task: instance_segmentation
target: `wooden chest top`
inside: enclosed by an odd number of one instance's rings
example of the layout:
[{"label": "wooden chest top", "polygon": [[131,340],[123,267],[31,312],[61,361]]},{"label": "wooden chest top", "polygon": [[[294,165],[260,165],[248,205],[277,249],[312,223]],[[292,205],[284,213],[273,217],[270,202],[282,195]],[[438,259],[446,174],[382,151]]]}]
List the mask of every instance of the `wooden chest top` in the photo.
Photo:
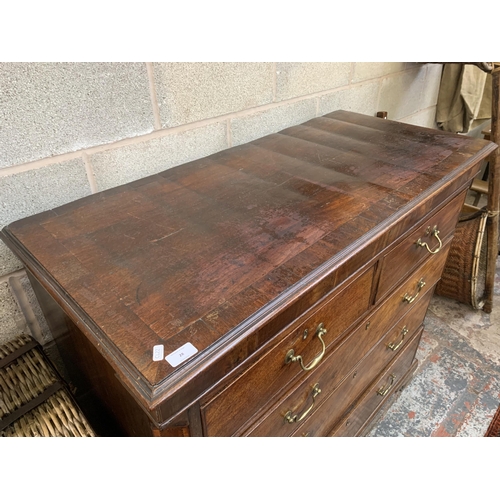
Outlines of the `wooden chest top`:
[{"label": "wooden chest top", "polygon": [[[330,272],[333,286],[355,270],[354,257],[364,251],[363,261],[381,250],[374,237],[386,231],[386,242],[407,230],[412,221],[398,226],[398,221],[424,202],[429,193],[454,189],[450,182],[495,149],[489,142],[342,111],[338,111],[257,140],[122,186],[111,189],[9,225],[2,232],[2,238],[42,283],[122,377],[123,382],[149,406],[221,356],[246,338],[245,352],[234,355],[226,370],[258,348],[267,338],[248,341],[263,323]],[[153,346],[164,345],[164,357],[190,342],[198,352],[176,368],[167,362],[153,361]]]}]

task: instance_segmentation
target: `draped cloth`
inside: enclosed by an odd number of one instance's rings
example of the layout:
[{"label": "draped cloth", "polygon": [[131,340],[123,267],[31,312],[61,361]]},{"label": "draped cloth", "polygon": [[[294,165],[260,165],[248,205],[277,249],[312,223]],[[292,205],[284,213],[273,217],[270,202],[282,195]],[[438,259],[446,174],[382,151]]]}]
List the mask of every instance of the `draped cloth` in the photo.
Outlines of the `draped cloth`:
[{"label": "draped cloth", "polygon": [[466,133],[481,122],[491,118],[492,81],[491,75],[480,69],[477,65],[460,63],[448,63],[444,65],[438,97],[436,113],[436,121],[439,128],[446,131]]}]

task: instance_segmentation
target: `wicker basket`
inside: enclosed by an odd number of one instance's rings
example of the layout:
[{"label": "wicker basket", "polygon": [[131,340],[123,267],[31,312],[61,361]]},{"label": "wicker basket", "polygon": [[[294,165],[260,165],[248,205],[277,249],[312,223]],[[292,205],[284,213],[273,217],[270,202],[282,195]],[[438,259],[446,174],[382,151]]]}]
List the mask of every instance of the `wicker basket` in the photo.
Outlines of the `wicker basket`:
[{"label": "wicker basket", "polygon": [[37,342],[28,336],[22,335],[10,342],[0,346],[0,437],[59,437],[96,436],[81,411],[76,405],[53,368],[43,354]]},{"label": "wicker basket", "polygon": [[488,216],[487,208],[470,212],[463,212],[460,216],[455,232],[441,279],[436,288],[436,294],[457,300],[462,303],[469,305],[476,309],[481,309],[484,304],[484,297],[486,270],[487,239],[485,233],[486,223]]}]

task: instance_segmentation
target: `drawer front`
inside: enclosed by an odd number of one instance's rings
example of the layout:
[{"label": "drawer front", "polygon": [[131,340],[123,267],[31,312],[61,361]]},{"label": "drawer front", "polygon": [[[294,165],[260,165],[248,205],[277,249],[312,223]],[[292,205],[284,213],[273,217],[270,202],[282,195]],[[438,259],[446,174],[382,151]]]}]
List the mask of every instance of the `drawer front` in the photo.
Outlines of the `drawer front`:
[{"label": "drawer front", "polygon": [[[448,239],[455,229],[458,215],[463,204],[465,195],[460,194],[436,214],[423,223],[384,257],[381,264],[381,271],[377,295],[377,300],[383,297],[401,278],[409,273],[427,257],[435,258],[442,251],[439,241],[443,242]],[[434,227],[438,230],[439,234],[434,234]]]},{"label": "drawer front", "polygon": [[[332,432],[330,436],[339,437],[351,437],[359,435],[369,422],[370,419],[376,412],[392,395],[399,386],[398,382],[403,380],[411,367],[419,343],[414,341],[384,372],[370,388],[368,389],[352,412],[343,419]],[[384,393],[385,389],[390,389],[381,397],[380,392]],[[417,339],[421,338],[421,331],[418,332]],[[415,359],[414,363],[418,363]],[[412,368],[416,369],[416,365]]]},{"label": "drawer front", "polygon": [[[390,394],[391,390],[408,371],[413,361],[421,335],[421,327],[410,338],[408,343],[381,376],[377,376],[381,369],[381,362],[376,353],[367,357],[352,373],[340,387],[326,400],[313,417],[295,432],[293,436],[323,436],[330,435],[336,422],[348,412],[353,405],[353,402],[370,386],[368,390],[373,392],[374,398],[378,398],[382,402]],[[369,375],[363,377],[363,372]]]},{"label": "drawer front", "polygon": [[384,360],[382,363],[387,363],[402,350],[408,341],[411,333],[417,329],[423,321],[430,300],[432,296],[432,290],[428,290],[426,294],[418,301],[410,311],[394,325],[395,319],[388,316],[386,304],[375,312],[357,329],[344,340],[325,360],[321,369],[311,375],[283,401],[268,412],[258,423],[247,430],[244,434],[254,436],[286,436],[292,434],[298,426],[312,416],[317,408],[336,388],[372,348],[383,339],[378,348]]},{"label": "drawer front", "polygon": [[395,318],[400,317],[416,303],[420,300],[423,295],[437,283],[441,276],[450,246],[450,241],[447,241],[440,252],[427,260],[406,279],[384,302],[387,303],[387,314]]},{"label": "drawer front", "polygon": [[[373,267],[309,316],[297,326],[274,348],[267,353],[225,389],[209,401],[201,404],[202,416],[205,433],[210,436],[223,436],[232,435],[264,406],[268,405],[271,398],[298,377],[304,377],[320,368],[328,355],[329,347],[337,339],[369,308],[373,276]],[[305,368],[314,367],[305,371],[301,366],[301,361]],[[323,329],[318,329],[321,324]]]}]

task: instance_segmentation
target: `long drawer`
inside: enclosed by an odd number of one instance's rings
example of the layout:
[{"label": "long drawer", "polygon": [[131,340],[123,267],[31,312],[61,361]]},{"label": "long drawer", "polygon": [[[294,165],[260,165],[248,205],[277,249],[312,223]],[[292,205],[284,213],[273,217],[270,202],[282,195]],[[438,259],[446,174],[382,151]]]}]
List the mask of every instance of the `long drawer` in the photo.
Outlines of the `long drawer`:
[{"label": "long drawer", "polygon": [[206,434],[210,436],[232,435],[253,415],[257,413],[276,393],[281,391],[298,376],[304,376],[311,370],[303,370],[301,364],[306,368],[321,365],[328,354],[329,347],[364,313],[369,309],[374,270],[370,268],[354,281],[345,289],[334,295],[331,299],[293,328],[277,346],[268,352],[232,383],[206,402],[201,404],[202,418]]},{"label": "long drawer", "polygon": [[[357,377],[351,376],[341,385],[337,391],[329,397],[312,418],[296,430],[293,436],[320,436],[331,435],[333,427],[337,421],[349,412],[354,403],[365,391],[359,389],[362,384],[356,381]],[[411,340],[394,360],[392,364],[369,386],[375,400],[379,399],[382,403],[387,398],[400,379],[404,377],[412,365],[421,335],[421,328],[412,336]],[[371,356],[366,358],[362,366],[354,370],[353,374],[365,368],[372,373],[376,373],[376,366],[370,366],[370,362],[377,363]]]}]

